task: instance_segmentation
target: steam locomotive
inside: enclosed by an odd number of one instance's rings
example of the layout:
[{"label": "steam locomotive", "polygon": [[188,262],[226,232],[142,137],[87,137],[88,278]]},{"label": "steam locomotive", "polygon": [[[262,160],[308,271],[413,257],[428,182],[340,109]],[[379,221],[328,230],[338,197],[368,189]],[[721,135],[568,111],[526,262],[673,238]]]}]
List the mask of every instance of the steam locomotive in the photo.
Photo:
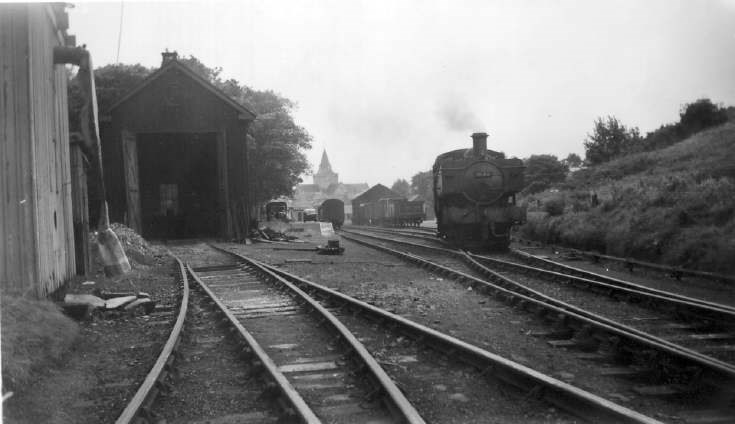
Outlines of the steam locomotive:
[{"label": "steam locomotive", "polygon": [[506,159],[502,153],[487,149],[487,133],[473,133],[473,148],[455,150],[441,154],[437,157],[433,167],[433,190],[438,236],[446,239],[456,245],[467,248],[488,248],[494,250],[506,250],[510,242],[510,231],[512,226],[526,221],[526,209],[516,205],[516,193],[522,189],[524,184],[524,167],[521,159]]}]

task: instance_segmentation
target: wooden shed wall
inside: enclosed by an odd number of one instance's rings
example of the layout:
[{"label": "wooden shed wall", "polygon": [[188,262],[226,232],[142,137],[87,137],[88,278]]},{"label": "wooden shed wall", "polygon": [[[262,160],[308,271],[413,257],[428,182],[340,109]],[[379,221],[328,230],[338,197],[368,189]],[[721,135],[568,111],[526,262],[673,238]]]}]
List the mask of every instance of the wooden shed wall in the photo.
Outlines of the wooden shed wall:
[{"label": "wooden shed wall", "polygon": [[221,223],[220,236],[227,238],[245,238],[248,213],[246,150],[247,122],[238,119],[239,113],[209,91],[177,69],[172,69],[152,82],[139,92],[112,111],[109,122],[102,123],[103,162],[111,220],[126,223],[127,203],[122,138],[123,131],[134,134],[167,133],[217,133],[220,181],[219,196],[221,204],[218,211]]},{"label": "wooden shed wall", "polygon": [[53,47],[63,44],[61,33],[57,31],[51,6],[41,4],[0,5],[0,59],[2,111],[0,161],[2,196],[2,215],[0,219],[0,236],[3,240],[0,267],[1,287],[6,292],[43,296],[54,290],[74,274],[75,266],[72,220],[67,103],[67,79],[65,67],[53,64]]}]

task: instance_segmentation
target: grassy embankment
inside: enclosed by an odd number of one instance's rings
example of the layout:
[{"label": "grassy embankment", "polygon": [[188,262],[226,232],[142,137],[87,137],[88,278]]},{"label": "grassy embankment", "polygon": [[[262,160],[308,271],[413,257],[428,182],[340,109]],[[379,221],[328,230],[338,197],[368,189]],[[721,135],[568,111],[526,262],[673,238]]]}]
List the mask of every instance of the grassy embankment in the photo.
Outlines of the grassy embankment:
[{"label": "grassy embankment", "polygon": [[15,390],[20,386],[31,382],[33,375],[59,363],[72,347],[79,333],[79,329],[76,323],[62,313],[59,307],[51,301],[43,300],[34,300],[22,297],[10,296],[4,293],[0,296],[2,347],[2,370],[3,392]]},{"label": "grassy embankment", "polygon": [[521,200],[529,207],[529,221],[520,229],[524,237],[583,249],[690,268],[730,274],[735,272],[735,159],[735,122],[731,122],[696,134],[664,149],[630,155],[593,167],[576,171],[558,188],[531,195]]}]

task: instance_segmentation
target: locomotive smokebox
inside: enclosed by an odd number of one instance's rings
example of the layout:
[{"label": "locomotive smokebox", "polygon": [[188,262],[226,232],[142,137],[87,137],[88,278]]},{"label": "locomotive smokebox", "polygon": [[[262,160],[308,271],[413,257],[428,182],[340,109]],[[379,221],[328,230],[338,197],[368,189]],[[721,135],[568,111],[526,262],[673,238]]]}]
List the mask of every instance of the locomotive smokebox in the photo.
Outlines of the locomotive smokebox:
[{"label": "locomotive smokebox", "polygon": [[471,137],[472,137],[473,141],[473,152],[474,156],[484,156],[487,151],[487,140],[488,134],[483,132],[473,133]]}]

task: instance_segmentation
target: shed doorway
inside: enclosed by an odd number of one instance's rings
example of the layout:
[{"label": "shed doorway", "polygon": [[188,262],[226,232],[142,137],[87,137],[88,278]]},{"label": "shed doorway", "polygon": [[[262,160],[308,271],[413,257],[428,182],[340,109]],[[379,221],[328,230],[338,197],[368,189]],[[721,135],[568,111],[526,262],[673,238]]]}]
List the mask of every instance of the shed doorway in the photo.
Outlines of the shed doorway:
[{"label": "shed doorway", "polygon": [[156,133],[156,134],[137,134],[137,149],[142,228],[144,238],[169,239],[215,237],[218,233],[218,194],[217,139],[216,133]]}]

